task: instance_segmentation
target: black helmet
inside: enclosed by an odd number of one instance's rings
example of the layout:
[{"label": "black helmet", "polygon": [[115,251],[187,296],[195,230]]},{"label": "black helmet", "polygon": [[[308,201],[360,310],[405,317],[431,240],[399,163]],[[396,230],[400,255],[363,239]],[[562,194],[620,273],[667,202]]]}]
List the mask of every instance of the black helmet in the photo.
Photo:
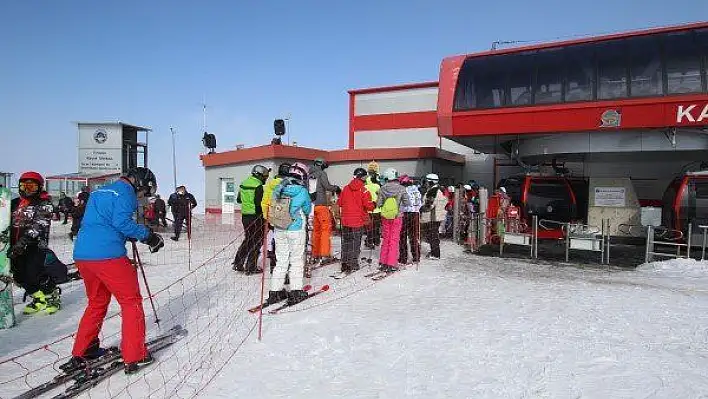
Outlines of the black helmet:
[{"label": "black helmet", "polygon": [[136,193],[141,192],[146,196],[149,197],[153,196],[157,190],[157,186],[156,177],[150,169],[143,167],[135,167],[130,169],[126,175],[126,177],[134,179],[133,186],[136,192]]},{"label": "black helmet", "polygon": [[359,167],[354,170],[353,175],[357,178],[361,179],[365,179],[367,177],[368,173],[364,168]]},{"label": "black helmet", "polygon": [[280,176],[284,176],[288,175],[291,166],[293,166],[289,163],[285,162],[279,165],[278,171],[278,175]]},{"label": "black helmet", "polygon": [[314,161],[314,165],[319,167],[319,168],[323,170],[327,168],[329,166],[327,162],[324,158],[316,158]]},{"label": "black helmet", "polygon": [[266,180],[268,177],[270,171],[271,170],[261,165],[255,165],[252,169],[252,175],[262,180]]}]

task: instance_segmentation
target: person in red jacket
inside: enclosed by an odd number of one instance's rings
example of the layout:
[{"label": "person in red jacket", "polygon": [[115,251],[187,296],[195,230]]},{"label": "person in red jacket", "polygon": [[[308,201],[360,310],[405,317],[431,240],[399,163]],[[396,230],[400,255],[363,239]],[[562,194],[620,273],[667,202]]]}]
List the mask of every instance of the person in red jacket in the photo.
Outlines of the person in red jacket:
[{"label": "person in red jacket", "polygon": [[359,261],[361,242],[362,236],[365,230],[365,226],[369,223],[369,214],[375,207],[370,194],[365,188],[365,182],[368,174],[366,170],[362,168],[356,168],[354,171],[354,177],[350,183],[343,188],[338,200],[338,205],[340,206],[342,230],[342,260],[341,273],[351,273],[359,269]]}]

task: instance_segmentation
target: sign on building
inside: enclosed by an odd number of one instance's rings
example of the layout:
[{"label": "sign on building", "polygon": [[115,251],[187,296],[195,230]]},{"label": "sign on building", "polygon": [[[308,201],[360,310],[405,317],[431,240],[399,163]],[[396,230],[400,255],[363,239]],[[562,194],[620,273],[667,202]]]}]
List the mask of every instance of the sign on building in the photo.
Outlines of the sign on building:
[{"label": "sign on building", "polygon": [[111,125],[85,124],[79,124],[79,173],[84,174],[104,174],[121,173],[122,169],[122,130],[120,125],[116,124]]},{"label": "sign on building", "polygon": [[626,207],[626,191],[625,187],[595,187],[594,192],[594,205],[600,207]]}]

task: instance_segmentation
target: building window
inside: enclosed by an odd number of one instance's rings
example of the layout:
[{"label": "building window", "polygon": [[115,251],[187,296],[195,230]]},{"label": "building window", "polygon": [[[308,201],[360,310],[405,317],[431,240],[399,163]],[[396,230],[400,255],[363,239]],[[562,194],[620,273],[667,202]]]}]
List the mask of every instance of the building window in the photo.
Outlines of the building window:
[{"label": "building window", "polygon": [[509,71],[508,77],[509,83],[509,105],[527,105],[532,104],[532,78],[535,67],[534,62],[534,54],[530,52],[515,54],[507,57],[507,67]]},{"label": "building window", "polygon": [[694,93],[702,91],[700,50],[695,41],[692,32],[667,33],[663,38],[663,45],[665,53],[667,88],[667,93],[671,94]]},{"label": "building window", "polygon": [[474,108],[476,103],[474,95],[475,94],[474,79],[474,69],[475,61],[472,59],[467,59],[463,64],[458,77],[457,85],[455,94],[454,109],[457,110],[465,110]]},{"label": "building window", "polygon": [[627,76],[627,50],[624,40],[616,40],[603,43],[596,44],[596,52],[598,71],[598,99],[612,99],[626,97],[628,93]]},{"label": "building window", "polygon": [[476,102],[474,105],[478,108],[487,108],[500,107],[508,104],[505,88],[506,88],[506,82],[505,63],[509,57],[496,56],[496,57],[483,58],[477,63],[474,73],[474,95]]},{"label": "building window", "polygon": [[695,39],[698,46],[702,54],[703,64],[702,71],[703,91],[708,91],[708,28],[695,31]]},{"label": "building window", "polygon": [[534,88],[534,100],[536,104],[541,104],[558,103],[562,101],[562,93],[564,69],[563,64],[564,62],[561,49],[551,49],[549,50],[540,50],[536,56],[537,73]]},{"label": "building window", "polygon": [[585,101],[593,99],[594,71],[594,59],[592,47],[588,45],[570,47],[564,50],[566,57],[566,64],[567,72],[564,90],[565,96],[565,101]]},{"label": "building window", "polygon": [[627,40],[630,59],[630,95],[633,97],[656,96],[663,94],[662,73],[661,57],[659,41],[657,37],[638,37]]}]

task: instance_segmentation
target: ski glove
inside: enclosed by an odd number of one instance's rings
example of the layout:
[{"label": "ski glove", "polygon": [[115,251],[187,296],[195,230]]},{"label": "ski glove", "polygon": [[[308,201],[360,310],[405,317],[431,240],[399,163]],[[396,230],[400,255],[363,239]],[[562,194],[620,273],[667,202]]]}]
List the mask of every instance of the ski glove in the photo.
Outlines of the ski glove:
[{"label": "ski glove", "polygon": [[159,234],[152,232],[151,232],[147,239],[142,242],[150,247],[149,248],[149,249],[151,253],[155,253],[159,251],[160,248],[164,247],[164,242],[163,238]]},{"label": "ski glove", "polygon": [[9,258],[14,260],[24,254],[26,250],[26,248],[29,244],[31,240],[27,237],[23,235],[17,242],[10,250],[8,254]]}]

